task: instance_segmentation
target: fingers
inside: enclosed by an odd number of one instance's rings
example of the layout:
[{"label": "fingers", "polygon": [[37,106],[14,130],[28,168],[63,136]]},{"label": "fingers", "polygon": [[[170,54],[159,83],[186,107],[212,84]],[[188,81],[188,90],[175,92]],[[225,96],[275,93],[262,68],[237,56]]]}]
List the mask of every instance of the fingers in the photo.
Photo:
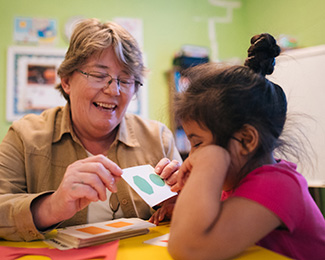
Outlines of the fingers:
[{"label": "fingers", "polygon": [[176,180],[171,186],[171,191],[175,192],[179,192],[184,186],[190,174],[192,167],[192,166],[190,161],[188,157],[181,166],[175,175],[177,179]]},{"label": "fingers", "polygon": [[175,185],[171,186],[171,191],[174,192],[179,192],[182,188],[180,184],[176,183]]},{"label": "fingers", "polygon": [[171,219],[172,213],[175,205],[176,199],[177,201],[177,196],[175,196],[171,198],[162,203],[162,206],[153,214],[149,220],[149,222],[151,222],[157,225],[162,221],[166,219]]},{"label": "fingers", "polygon": [[123,173],[121,168],[115,163],[103,155],[98,155],[90,157],[89,157],[81,161],[85,163],[90,162],[96,162],[100,163],[116,178],[120,177],[122,174]]},{"label": "fingers", "polygon": [[162,208],[160,208],[153,214],[149,220],[149,222],[156,224],[154,225],[159,225],[160,222],[164,220],[166,214],[166,210],[163,206]]},{"label": "fingers", "polygon": [[[45,208],[45,212],[51,212],[50,216],[46,215],[47,220],[41,222],[40,226],[48,226],[71,217],[77,212],[86,207],[89,203],[98,201],[99,200],[105,201],[107,197],[106,193],[108,189],[113,192],[117,191],[116,181],[121,178],[122,170],[113,162],[101,154],[96,156],[89,157],[82,160],[78,160],[67,167],[65,174],[58,188],[40,207]],[[42,208],[39,212],[43,212]]]},{"label": "fingers", "polygon": [[104,167],[102,163],[96,162],[89,162],[85,163],[82,163],[82,164],[78,170],[79,170],[79,174],[80,182],[82,182],[91,186],[95,188],[101,186],[103,187],[105,192],[105,188],[107,188],[112,192],[116,192],[117,190],[116,181],[114,176],[108,169]]},{"label": "fingers", "polygon": [[[64,178],[62,187],[65,192],[71,193],[71,197],[77,197],[81,198],[84,197],[89,199],[92,201],[103,200],[107,200],[106,193],[106,188],[113,192],[117,191],[116,181],[120,178],[122,171],[116,164],[104,156],[100,155],[91,157],[81,160],[75,162],[68,167]],[[94,191],[90,192],[90,189]]]},{"label": "fingers", "polygon": [[[167,158],[165,158],[161,160],[157,165],[155,169],[156,173],[160,175],[161,178],[166,180],[169,178],[179,169],[181,164],[178,161],[174,160],[170,162]],[[161,170],[159,171],[156,170],[157,166]]]},{"label": "fingers", "polygon": [[120,167],[106,157],[102,155],[98,155],[96,156],[90,157],[82,161],[84,165],[84,170],[93,174],[99,175],[98,176],[107,188],[112,192],[117,192],[117,188],[116,183],[120,178],[121,174],[122,176],[122,171]]},{"label": "fingers", "polygon": [[189,175],[189,172],[185,173],[186,172],[180,172],[182,173],[178,173],[177,180],[175,183],[176,184],[171,185],[171,191],[173,192],[177,192],[179,193],[182,189],[184,186],[187,179]]},{"label": "fingers", "polygon": [[168,158],[164,158],[160,160],[156,166],[155,169],[156,174],[161,175],[161,174],[163,170],[166,166],[167,165],[171,162],[170,161]]},{"label": "fingers", "polygon": [[[105,189],[100,188],[102,187],[98,187],[94,188],[91,184],[82,182],[83,183],[75,183],[71,188],[73,192],[71,197],[76,199],[83,198],[88,200],[89,202],[94,201],[94,202],[100,200],[106,200],[106,194]],[[98,191],[99,189],[102,189],[99,193]]]},{"label": "fingers", "polygon": [[178,170],[176,171],[166,179],[165,180],[166,183],[170,186],[172,186],[176,184],[177,182]]}]

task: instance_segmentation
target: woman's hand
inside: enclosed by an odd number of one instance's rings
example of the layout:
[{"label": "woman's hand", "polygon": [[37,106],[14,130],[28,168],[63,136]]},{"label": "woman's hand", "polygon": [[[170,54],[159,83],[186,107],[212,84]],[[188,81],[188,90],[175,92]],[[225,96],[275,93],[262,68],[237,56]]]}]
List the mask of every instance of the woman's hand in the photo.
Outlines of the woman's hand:
[{"label": "woman's hand", "polygon": [[158,163],[155,168],[155,173],[159,175],[166,183],[172,187],[176,184],[177,180],[178,170],[179,169],[181,165],[180,162],[179,162],[175,160],[170,161],[168,158],[162,158]]},{"label": "woman's hand", "polygon": [[43,229],[59,222],[70,218],[76,214],[79,211],[88,206],[90,202],[95,202],[99,200],[106,201],[106,188],[113,192],[117,191],[116,181],[120,178],[122,171],[116,164],[103,155],[98,155],[77,161],[70,165],[67,169],[59,187],[53,194],[45,196],[35,200],[32,204],[32,211],[35,224],[38,229]]},{"label": "woman's hand", "polygon": [[[167,184],[171,186],[171,190],[173,190],[173,186],[176,184],[177,180],[178,169],[179,169],[181,164],[177,161],[175,160],[171,161],[167,158],[162,158],[158,163],[155,168],[155,173],[159,175]],[[171,219],[172,214],[177,197],[178,196],[175,196],[161,203],[161,207],[153,214],[149,220],[151,222],[157,225],[162,221],[165,219]]]}]

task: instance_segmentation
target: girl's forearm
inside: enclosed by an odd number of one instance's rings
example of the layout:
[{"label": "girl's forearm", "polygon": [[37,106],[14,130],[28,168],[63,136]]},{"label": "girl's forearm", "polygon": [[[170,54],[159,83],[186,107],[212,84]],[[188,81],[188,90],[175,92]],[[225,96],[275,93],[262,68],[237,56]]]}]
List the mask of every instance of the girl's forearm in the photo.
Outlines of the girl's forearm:
[{"label": "girl's forearm", "polygon": [[195,160],[191,173],[183,189],[180,194],[175,207],[172,219],[170,239],[171,247],[177,247],[177,251],[182,250],[182,246],[186,245],[186,251],[191,252],[190,247],[199,247],[209,239],[209,231],[213,226],[218,218],[220,212],[221,206],[220,198],[225,178],[229,165],[229,157],[227,152],[221,148],[221,150],[205,151],[207,152],[200,157],[200,160]]}]

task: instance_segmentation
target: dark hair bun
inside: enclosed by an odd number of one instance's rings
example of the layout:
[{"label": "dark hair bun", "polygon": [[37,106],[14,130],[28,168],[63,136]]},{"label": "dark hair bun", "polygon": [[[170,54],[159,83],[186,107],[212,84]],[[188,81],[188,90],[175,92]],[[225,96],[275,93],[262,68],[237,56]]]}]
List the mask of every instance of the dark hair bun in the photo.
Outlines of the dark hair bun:
[{"label": "dark hair bun", "polygon": [[275,64],[275,58],[280,54],[281,50],[273,36],[267,33],[256,35],[251,38],[251,45],[248,50],[248,58],[246,58],[244,66],[247,66],[256,72],[262,74],[263,76],[272,74]]}]

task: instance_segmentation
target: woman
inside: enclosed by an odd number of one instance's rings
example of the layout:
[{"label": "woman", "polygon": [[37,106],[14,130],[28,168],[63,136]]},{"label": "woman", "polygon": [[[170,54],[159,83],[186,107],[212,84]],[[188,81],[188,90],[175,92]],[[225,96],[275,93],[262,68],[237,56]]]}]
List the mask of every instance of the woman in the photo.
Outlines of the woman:
[{"label": "woman", "polygon": [[145,70],[140,49],[131,35],[121,27],[112,22],[102,23],[95,19],[86,19],[77,25],[71,39],[69,48],[58,72],[62,83],[57,86],[67,101],[66,107],[58,107],[44,111],[41,115],[29,115],[18,121],[13,123],[0,146],[0,218],[1,222],[0,237],[10,240],[31,240],[44,238],[43,232],[59,225],[60,227],[85,223],[103,221],[118,217],[139,217],[147,220],[154,211],[120,178],[123,168],[146,164],[156,165],[162,157],[181,161],[171,133],[162,123],[142,119],[135,115],[125,113],[132,98],[142,84]]}]

